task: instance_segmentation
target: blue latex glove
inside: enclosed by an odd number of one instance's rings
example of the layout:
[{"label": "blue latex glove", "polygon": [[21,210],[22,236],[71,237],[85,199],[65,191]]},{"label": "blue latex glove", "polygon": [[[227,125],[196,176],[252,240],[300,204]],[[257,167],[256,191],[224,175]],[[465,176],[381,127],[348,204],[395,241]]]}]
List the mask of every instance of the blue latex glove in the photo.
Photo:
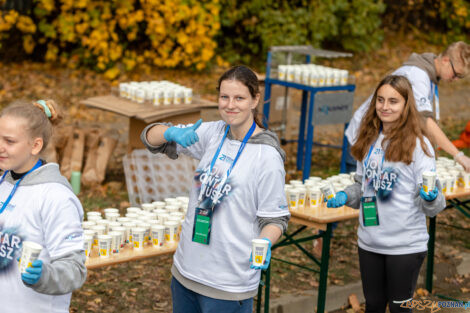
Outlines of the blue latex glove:
[{"label": "blue latex glove", "polygon": [[24,282],[30,285],[32,285],[36,284],[39,280],[42,274],[42,268],[43,262],[40,260],[35,260],[32,264],[32,266],[27,268],[26,269],[27,273],[22,273],[21,277]]},{"label": "blue latex glove", "polygon": [[435,200],[438,195],[438,190],[436,186],[432,191],[428,192],[430,193],[425,192],[423,187],[421,187],[420,192],[420,194],[421,198],[425,200],[430,202],[431,201]]},{"label": "blue latex glove", "polygon": [[336,196],[328,200],[327,205],[328,208],[337,208],[341,207],[345,205],[347,200],[347,194],[343,191],[339,191],[341,192],[336,193]]},{"label": "blue latex glove", "polygon": [[187,147],[199,141],[198,134],[197,136],[196,130],[202,123],[202,118],[196,122],[196,123],[189,127],[184,128],[172,127],[168,128],[164,133],[164,137],[167,141],[171,142],[175,142],[180,145],[186,148]]},{"label": "blue latex glove", "polygon": [[[250,266],[250,268],[254,269],[258,269],[265,270],[269,267],[271,256],[271,248],[272,244],[271,242],[268,238],[264,237],[263,240],[267,240],[269,243],[267,252],[265,260],[264,265],[260,266],[255,266],[252,264]],[[252,262],[252,252],[250,255],[250,262],[251,264]]]}]

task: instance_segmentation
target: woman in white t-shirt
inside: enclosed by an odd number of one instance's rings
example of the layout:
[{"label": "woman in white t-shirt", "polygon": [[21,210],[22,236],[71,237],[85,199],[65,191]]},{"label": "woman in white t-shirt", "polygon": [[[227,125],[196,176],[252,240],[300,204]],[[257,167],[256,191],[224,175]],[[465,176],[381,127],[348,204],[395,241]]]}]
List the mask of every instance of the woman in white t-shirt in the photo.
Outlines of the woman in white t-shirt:
[{"label": "woman in white t-shirt", "polygon": [[[277,241],[287,226],[289,213],[283,189],[285,177],[283,162],[285,157],[275,134],[265,129],[257,119],[256,109],[260,98],[258,79],[254,72],[244,66],[236,66],[222,75],[218,84],[220,121],[203,123],[201,119],[193,125],[174,126],[158,124],[151,124],[142,132],[141,139],[150,151],[164,153],[175,160],[180,152],[199,160],[192,189],[186,218],[182,226],[182,236],[174,257],[172,287],[173,313],[210,312],[252,312],[253,298],[257,292],[261,269],[269,266],[271,244]],[[269,242],[267,262],[261,267],[254,267],[251,262],[251,241],[256,238],[262,238]]]},{"label": "woman in white t-shirt", "polygon": [[433,216],[446,207],[439,180],[433,191],[425,192],[422,186],[423,181],[422,176],[424,171],[435,171],[434,150],[423,132],[423,124],[415,105],[412,88],[408,80],[403,76],[390,75],[384,78],[377,87],[361,124],[358,137],[351,150],[354,157],[358,160],[357,168],[356,183],[328,201],[328,207],[339,207],[345,205],[355,208],[360,208],[358,235],[359,260],[364,293],[366,300],[366,312],[384,312],[388,303],[391,312],[412,312],[405,304],[412,299],[421,265],[426,255],[428,238],[426,216]]},{"label": "woman in white t-shirt", "polygon": [[[38,156],[46,147],[52,135],[53,125],[61,119],[54,101],[39,100],[33,104],[19,102],[6,107],[0,114],[0,167],[4,172],[0,179],[0,298],[1,313],[63,313],[68,312],[72,292],[84,283],[86,276],[85,258],[81,223],[83,216],[83,210],[79,201],[72,191],[69,183],[60,173],[57,163],[47,163]],[[24,273],[20,274],[17,260],[20,256],[24,241],[31,241],[42,246],[42,250],[38,257]]]}]

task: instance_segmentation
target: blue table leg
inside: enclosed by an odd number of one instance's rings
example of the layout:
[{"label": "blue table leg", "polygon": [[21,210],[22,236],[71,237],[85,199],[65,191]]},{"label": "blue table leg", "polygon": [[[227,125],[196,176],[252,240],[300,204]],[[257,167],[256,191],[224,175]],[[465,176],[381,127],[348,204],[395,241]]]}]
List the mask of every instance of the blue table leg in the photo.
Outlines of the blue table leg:
[{"label": "blue table leg", "polygon": [[303,91],[302,94],[301,112],[299,130],[298,140],[297,159],[297,170],[303,169],[302,168],[303,164],[305,139],[305,124],[307,107],[308,93],[309,92]]},{"label": "blue table leg", "polygon": [[348,140],[345,134],[347,128],[349,124],[350,123],[346,123],[344,127],[343,139],[342,148],[342,153],[340,165],[340,173],[346,173],[346,154],[350,152],[347,151],[348,147]]},{"label": "blue table leg", "polygon": [[307,133],[304,164],[303,165],[303,180],[306,180],[310,175],[310,171],[312,155],[313,139],[313,134],[314,128],[313,124],[314,104],[315,92],[311,92],[309,102],[308,114]]}]

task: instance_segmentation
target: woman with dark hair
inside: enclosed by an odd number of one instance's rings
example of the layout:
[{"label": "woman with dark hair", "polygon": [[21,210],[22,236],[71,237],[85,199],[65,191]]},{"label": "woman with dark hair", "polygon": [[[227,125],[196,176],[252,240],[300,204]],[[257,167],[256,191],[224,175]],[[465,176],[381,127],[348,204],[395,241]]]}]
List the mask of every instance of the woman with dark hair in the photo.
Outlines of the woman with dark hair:
[{"label": "woman with dark hair", "polygon": [[428,238],[426,216],[434,216],[445,207],[445,200],[438,180],[434,190],[426,193],[422,186],[423,181],[422,177],[424,171],[435,171],[434,150],[423,132],[424,126],[415,104],[412,88],[408,80],[403,76],[390,75],[384,78],[376,89],[360,127],[357,140],[351,149],[353,156],[358,160],[357,167],[356,183],[328,201],[328,207],[339,207],[345,205],[355,208],[360,208],[358,234],[359,261],[364,294],[366,299],[366,312],[384,312],[388,303],[390,312],[411,312],[404,304],[412,299],[421,265],[426,255]]},{"label": "woman with dark hair", "polygon": [[[164,153],[175,160],[181,152],[200,161],[196,171],[186,218],[183,224],[181,239],[174,257],[172,287],[173,313],[252,312],[253,298],[257,291],[261,270],[269,266],[271,244],[277,241],[286,228],[289,217],[289,213],[284,193],[285,173],[283,163],[285,155],[275,134],[264,128],[258,119],[256,110],[260,97],[258,79],[254,72],[245,66],[238,66],[229,70],[220,77],[217,88],[219,95],[218,99],[221,121],[202,123],[202,119],[192,125],[151,124],[144,129],[140,138],[150,151]],[[263,238],[269,243],[268,256],[264,266],[256,267],[250,263],[251,243],[254,238]]]}]

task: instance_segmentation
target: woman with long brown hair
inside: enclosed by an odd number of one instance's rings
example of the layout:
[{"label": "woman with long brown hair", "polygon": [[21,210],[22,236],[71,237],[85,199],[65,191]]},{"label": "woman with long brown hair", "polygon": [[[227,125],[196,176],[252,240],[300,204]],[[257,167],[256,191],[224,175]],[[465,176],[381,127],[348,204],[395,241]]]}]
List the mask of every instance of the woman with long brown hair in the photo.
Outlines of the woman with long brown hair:
[{"label": "woman with long brown hair", "polygon": [[425,192],[422,186],[423,181],[422,176],[425,171],[435,171],[434,151],[423,131],[423,123],[415,105],[412,88],[408,80],[403,76],[390,75],[384,78],[377,87],[360,127],[358,139],[351,149],[353,156],[358,160],[355,184],[338,193],[335,198],[328,201],[328,207],[339,207],[345,205],[360,209],[358,233],[358,242],[359,260],[364,293],[366,300],[366,312],[384,312],[388,303],[391,312],[411,312],[405,305],[412,298],[421,265],[426,254],[428,237],[425,215],[434,216],[445,207],[445,200],[438,180],[433,190]]}]

